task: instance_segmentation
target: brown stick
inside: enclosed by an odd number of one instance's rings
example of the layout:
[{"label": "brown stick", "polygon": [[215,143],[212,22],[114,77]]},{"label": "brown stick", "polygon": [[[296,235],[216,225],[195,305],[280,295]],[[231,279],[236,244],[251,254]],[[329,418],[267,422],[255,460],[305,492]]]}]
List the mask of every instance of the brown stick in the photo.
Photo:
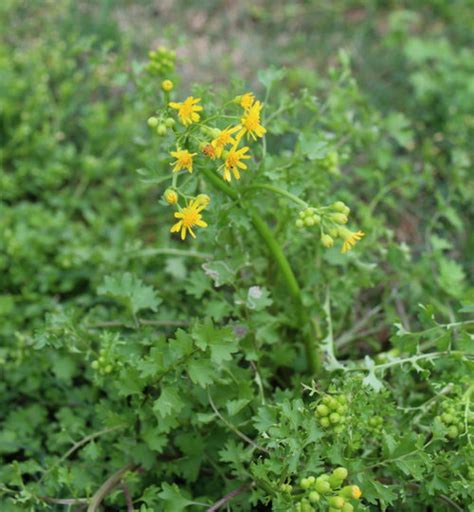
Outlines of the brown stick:
[{"label": "brown stick", "polygon": [[121,468],[105,481],[92,497],[88,508],[86,512],[97,512],[98,509],[101,503],[107,494],[118,485],[122,477],[127,471],[133,470],[137,467],[133,464],[129,463]]},{"label": "brown stick", "polygon": [[132,500],[128,487],[125,483],[122,483],[122,488],[125,499],[127,506],[127,512],[134,512],[134,509]]},{"label": "brown stick", "polygon": [[207,509],[207,512],[214,512],[238,495],[246,491],[251,488],[254,484],[244,484],[230,492],[211,506],[211,507]]}]

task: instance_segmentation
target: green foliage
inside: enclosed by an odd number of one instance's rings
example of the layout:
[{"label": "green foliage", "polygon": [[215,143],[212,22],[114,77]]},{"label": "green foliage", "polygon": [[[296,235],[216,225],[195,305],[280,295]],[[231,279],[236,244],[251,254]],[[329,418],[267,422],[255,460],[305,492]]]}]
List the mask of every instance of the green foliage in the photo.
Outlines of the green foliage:
[{"label": "green foliage", "polygon": [[[227,78],[221,85],[189,85],[194,63],[177,59],[174,51],[146,40],[150,5],[136,1],[136,18],[127,2],[22,2],[10,0],[0,6],[0,99],[0,373],[0,510],[8,512],[75,509],[161,511],[205,510],[221,502],[221,510],[329,511],[400,510],[474,510],[473,319],[472,257],[474,240],[470,227],[474,206],[471,143],[473,136],[472,53],[467,25],[468,2],[411,2],[396,9],[383,2],[274,2],[242,7],[239,14],[267,44],[246,54],[256,96],[265,102],[260,121],[267,131],[265,138],[249,144],[248,170],[226,187],[217,160],[206,159],[200,143],[210,135],[204,124],[221,130],[238,121],[243,110],[232,100],[250,89],[241,83],[242,71],[227,58],[212,60],[209,76]],[[202,213],[208,226],[184,242],[169,232],[177,205],[162,195],[167,189],[177,193],[182,208],[193,197],[207,202]],[[184,127],[167,101],[180,101],[191,94],[202,99],[201,124]],[[168,45],[181,51],[193,45],[176,2],[176,31],[167,29]],[[350,213],[351,222],[367,234],[350,252],[340,254],[341,232]],[[176,143],[196,154],[193,173],[170,171]],[[280,42],[281,16],[296,28],[287,42]],[[140,20],[144,30],[131,36],[126,20]],[[319,55],[300,54],[310,41],[322,49]],[[319,355],[313,374],[308,351]]]}]

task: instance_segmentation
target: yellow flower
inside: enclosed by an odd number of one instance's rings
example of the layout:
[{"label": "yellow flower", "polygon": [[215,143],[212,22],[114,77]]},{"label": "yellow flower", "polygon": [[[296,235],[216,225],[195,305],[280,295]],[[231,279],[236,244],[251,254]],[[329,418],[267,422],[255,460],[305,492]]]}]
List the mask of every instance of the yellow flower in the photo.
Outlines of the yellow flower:
[{"label": "yellow flower", "polygon": [[245,154],[249,149],[249,147],[244,147],[237,150],[236,146],[233,146],[226,156],[224,167],[224,179],[227,181],[231,181],[231,170],[236,179],[240,179],[240,174],[239,169],[247,169],[247,165],[240,160],[250,159],[250,155]]},{"label": "yellow flower", "polygon": [[208,156],[210,159],[215,160],[216,156],[217,156],[216,153],[215,149],[212,145],[211,143],[204,143],[201,149],[204,155]]},{"label": "yellow flower", "polygon": [[187,150],[183,150],[177,149],[177,151],[170,152],[170,155],[176,158],[176,161],[169,165],[174,165],[173,172],[177,172],[183,169],[187,169],[191,174],[193,170],[193,157],[197,153],[191,153]]},{"label": "yellow flower", "polygon": [[239,130],[239,126],[231,128],[229,127],[223,130],[220,130],[218,135],[211,141],[211,143],[215,150],[217,157],[220,157],[224,148],[228,144],[235,144],[236,142],[232,135],[234,133]]},{"label": "yellow flower", "polygon": [[240,130],[237,136],[238,140],[246,133],[248,138],[252,137],[255,141],[257,137],[262,137],[266,133],[266,129],[260,124],[260,113],[263,106],[260,101],[256,101],[248,110],[247,109],[241,119],[241,123],[239,126]]},{"label": "yellow flower", "polygon": [[206,206],[205,202],[196,200],[190,201],[187,206],[182,209],[181,211],[174,214],[175,218],[180,219],[178,222],[171,227],[170,232],[180,232],[181,238],[183,240],[185,239],[188,231],[194,239],[195,235],[192,229],[194,226],[203,227],[203,228],[207,227],[207,223],[202,220],[201,212]]},{"label": "yellow flower", "polygon": [[166,80],[164,80],[161,85],[163,91],[165,92],[169,92],[173,89],[174,85],[172,81],[168,79]]},{"label": "yellow flower", "polygon": [[340,253],[344,253],[352,249],[355,245],[357,241],[361,240],[365,233],[361,231],[353,232],[346,228],[341,227],[338,231],[340,236],[344,239],[343,245]]},{"label": "yellow flower", "polygon": [[247,110],[252,107],[253,104],[255,100],[255,97],[253,93],[249,92],[248,92],[240,96],[240,106],[246,110]]},{"label": "yellow flower", "polygon": [[199,98],[194,98],[190,95],[185,101],[180,103],[174,102],[170,102],[169,105],[172,108],[178,110],[178,115],[182,123],[186,126],[191,124],[194,122],[199,122],[201,116],[196,112],[202,111],[203,107],[196,104],[202,100]]}]

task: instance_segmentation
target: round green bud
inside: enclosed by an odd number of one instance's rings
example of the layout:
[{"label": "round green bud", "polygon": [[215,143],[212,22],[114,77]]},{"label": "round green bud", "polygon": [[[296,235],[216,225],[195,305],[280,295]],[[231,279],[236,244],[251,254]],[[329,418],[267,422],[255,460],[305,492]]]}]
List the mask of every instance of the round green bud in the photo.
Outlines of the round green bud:
[{"label": "round green bud", "polygon": [[338,202],[333,203],[332,207],[337,211],[343,213],[346,207],[345,203],[341,201],[336,201]]},{"label": "round green bud", "polygon": [[447,432],[448,437],[452,439],[456,438],[459,434],[459,431],[457,427],[453,425],[451,425],[448,429],[448,434]]},{"label": "round green bud", "polygon": [[99,361],[95,360],[91,363],[91,368],[95,370],[97,370],[99,367]]},{"label": "round green bud", "polygon": [[340,425],[336,425],[333,430],[334,430],[334,433],[339,434],[340,434],[344,431],[344,427],[343,426],[339,424]]},{"label": "round green bud", "polygon": [[341,416],[337,413],[332,413],[329,415],[329,419],[332,424],[335,424],[340,423],[341,419]]},{"label": "round green bud", "polygon": [[340,510],[344,507],[345,503],[345,499],[340,496],[333,496],[328,499],[328,504],[332,507],[338,510]]},{"label": "round green bud", "polygon": [[341,213],[333,213],[335,214],[331,214],[331,219],[335,222],[339,224],[345,224],[348,222],[348,218],[345,214]]},{"label": "round green bud", "polygon": [[167,128],[173,128],[175,124],[175,120],[171,117],[168,117],[165,121],[164,123]]},{"label": "round green bud", "polygon": [[98,359],[99,364],[101,365],[106,362],[106,360],[104,356],[100,356]]},{"label": "round green bud", "polygon": [[452,415],[448,413],[443,413],[441,417],[441,418],[444,423],[449,425],[450,424],[454,422],[454,419]]},{"label": "round green bud", "polygon": [[340,402],[338,403],[340,403],[344,405],[347,404],[347,397],[344,395],[340,395],[335,398]]},{"label": "round green bud", "polygon": [[332,397],[328,395],[326,395],[322,398],[322,402],[327,405],[332,401]]},{"label": "round green bud", "polygon": [[308,497],[310,502],[312,503],[316,503],[320,501],[320,496],[318,492],[314,491],[311,491]]},{"label": "round green bud", "polygon": [[316,478],[312,475],[307,478],[307,479],[310,484],[310,486],[314,484],[316,480]]},{"label": "round green bud", "polygon": [[344,405],[339,404],[335,411],[336,412],[342,415],[343,414],[344,414],[346,410],[346,406]]},{"label": "round green bud", "polygon": [[331,237],[336,238],[339,236],[339,231],[338,229],[333,227],[328,229],[328,232]]},{"label": "round green bud", "polygon": [[304,228],[305,224],[305,222],[301,219],[297,219],[295,223],[295,226],[299,229],[300,229]]},{"label": "round green bud", "polygon": [[358,499],[361,497],[362,493],[360,489],[357,485],[349,485],[344,487],[337,493],[344,498],[349,499]]},{"label": "round green bud", "polygon": [[304,223],[307,227],[311,227],[315,225],[315,222],[313,217],[312,216],[308,216],[304,218]]},{"label": "round green bud", "polygon": [[304,219],[306,215],[305,216],[305,211],[300,211],[299,214],[298,213],[300,219]]},{"label": "round green bud", "polygon": [[311,217],[313,218],[316,225],[319,225],[321,221],[321,216],[317,214],[315,214]]},{"label": "round green bud", "polygon": [[308,478],[302,478],[300,482],[300,487],[305,490],[308,489],[311,485],[311,484]]},{"label": "round green bud", "polygon": [[156,133],[160,136],[162,136],[166,135],[167,131],[167,128],[164,124],[160,124],[156,129]]},{"label": "round green bud", "polygon": [[354,508],[352,504],[348,502],[346,502],[341,510],[343,511],[341,512],[353,512],[354,510]]},{"label": "round green bud", "polygon": [[321,494],[325,494],[331,491],[331,487],[329,482],[325,479],[321,479],[321,477],[318,477],[315,482],[314,487],[317,492]]},{"label": "round green bud", "polygon": [[330,426],[330,422],[328,417],[321,417],[319,421],[320,425],[324,428],[326,428]]},{"label": "round green bud", "polygon": [[344,467],[337,467],[332,473],[332,475],[340,480],[345,480],[348,476],[348,470]]},{"label": "round green bud", "polygon": [[328,416],[330,411],[328,407],[327,406],[323,404],[319,404],[316,409],[317,414],[320,416]]},{"label": "round green bud", "polygon": [[334,490],[340,487],[342,483],[342,479],[338,478],[333,473],[329,478],[329,482],[332,489]]},{"label": "round green bud", "polygon": [[322,245],[326,248],[330,248],[334,245],[334,241],[332,237],[331,236],[327,234],[323,234],[321,237],[321,241]]},{"label": "round green bud", "polygon": [[155,128],[158,126],[159,122],[158,118],[154,116],[152,116],[148,118],[147,123],[150,128]]},{"label": "round green bud", "polygon": [[103,356],[105,355],[107,351],[104,349],[100,349],[99,354]]},{"label": "round green bud", "polygon": [[106,366],[104,370],[106,374],[110,374],[111,373],[113,369],[112,364],[111,366],[110,364]]}]

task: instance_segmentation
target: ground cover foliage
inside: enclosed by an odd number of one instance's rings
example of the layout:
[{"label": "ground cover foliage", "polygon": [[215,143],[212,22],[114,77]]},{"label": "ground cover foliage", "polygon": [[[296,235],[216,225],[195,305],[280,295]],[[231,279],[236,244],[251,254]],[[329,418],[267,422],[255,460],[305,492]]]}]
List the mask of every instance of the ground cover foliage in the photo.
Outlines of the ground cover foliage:
[{"label": "ground cover foliage", "polygon": [[259,510],[291,511],[382,510],[430,511],[473,510],[473,320],[472,255],[474,251],[472,155],[474,116],[472,33],[469,29],[470,2],[267,2],[243,3],[224,12],[216,3],[86,2],[25,2],[9,0],[0,5],[0,227],[0,507],[2,511],[70,510],[104,511]]}]

